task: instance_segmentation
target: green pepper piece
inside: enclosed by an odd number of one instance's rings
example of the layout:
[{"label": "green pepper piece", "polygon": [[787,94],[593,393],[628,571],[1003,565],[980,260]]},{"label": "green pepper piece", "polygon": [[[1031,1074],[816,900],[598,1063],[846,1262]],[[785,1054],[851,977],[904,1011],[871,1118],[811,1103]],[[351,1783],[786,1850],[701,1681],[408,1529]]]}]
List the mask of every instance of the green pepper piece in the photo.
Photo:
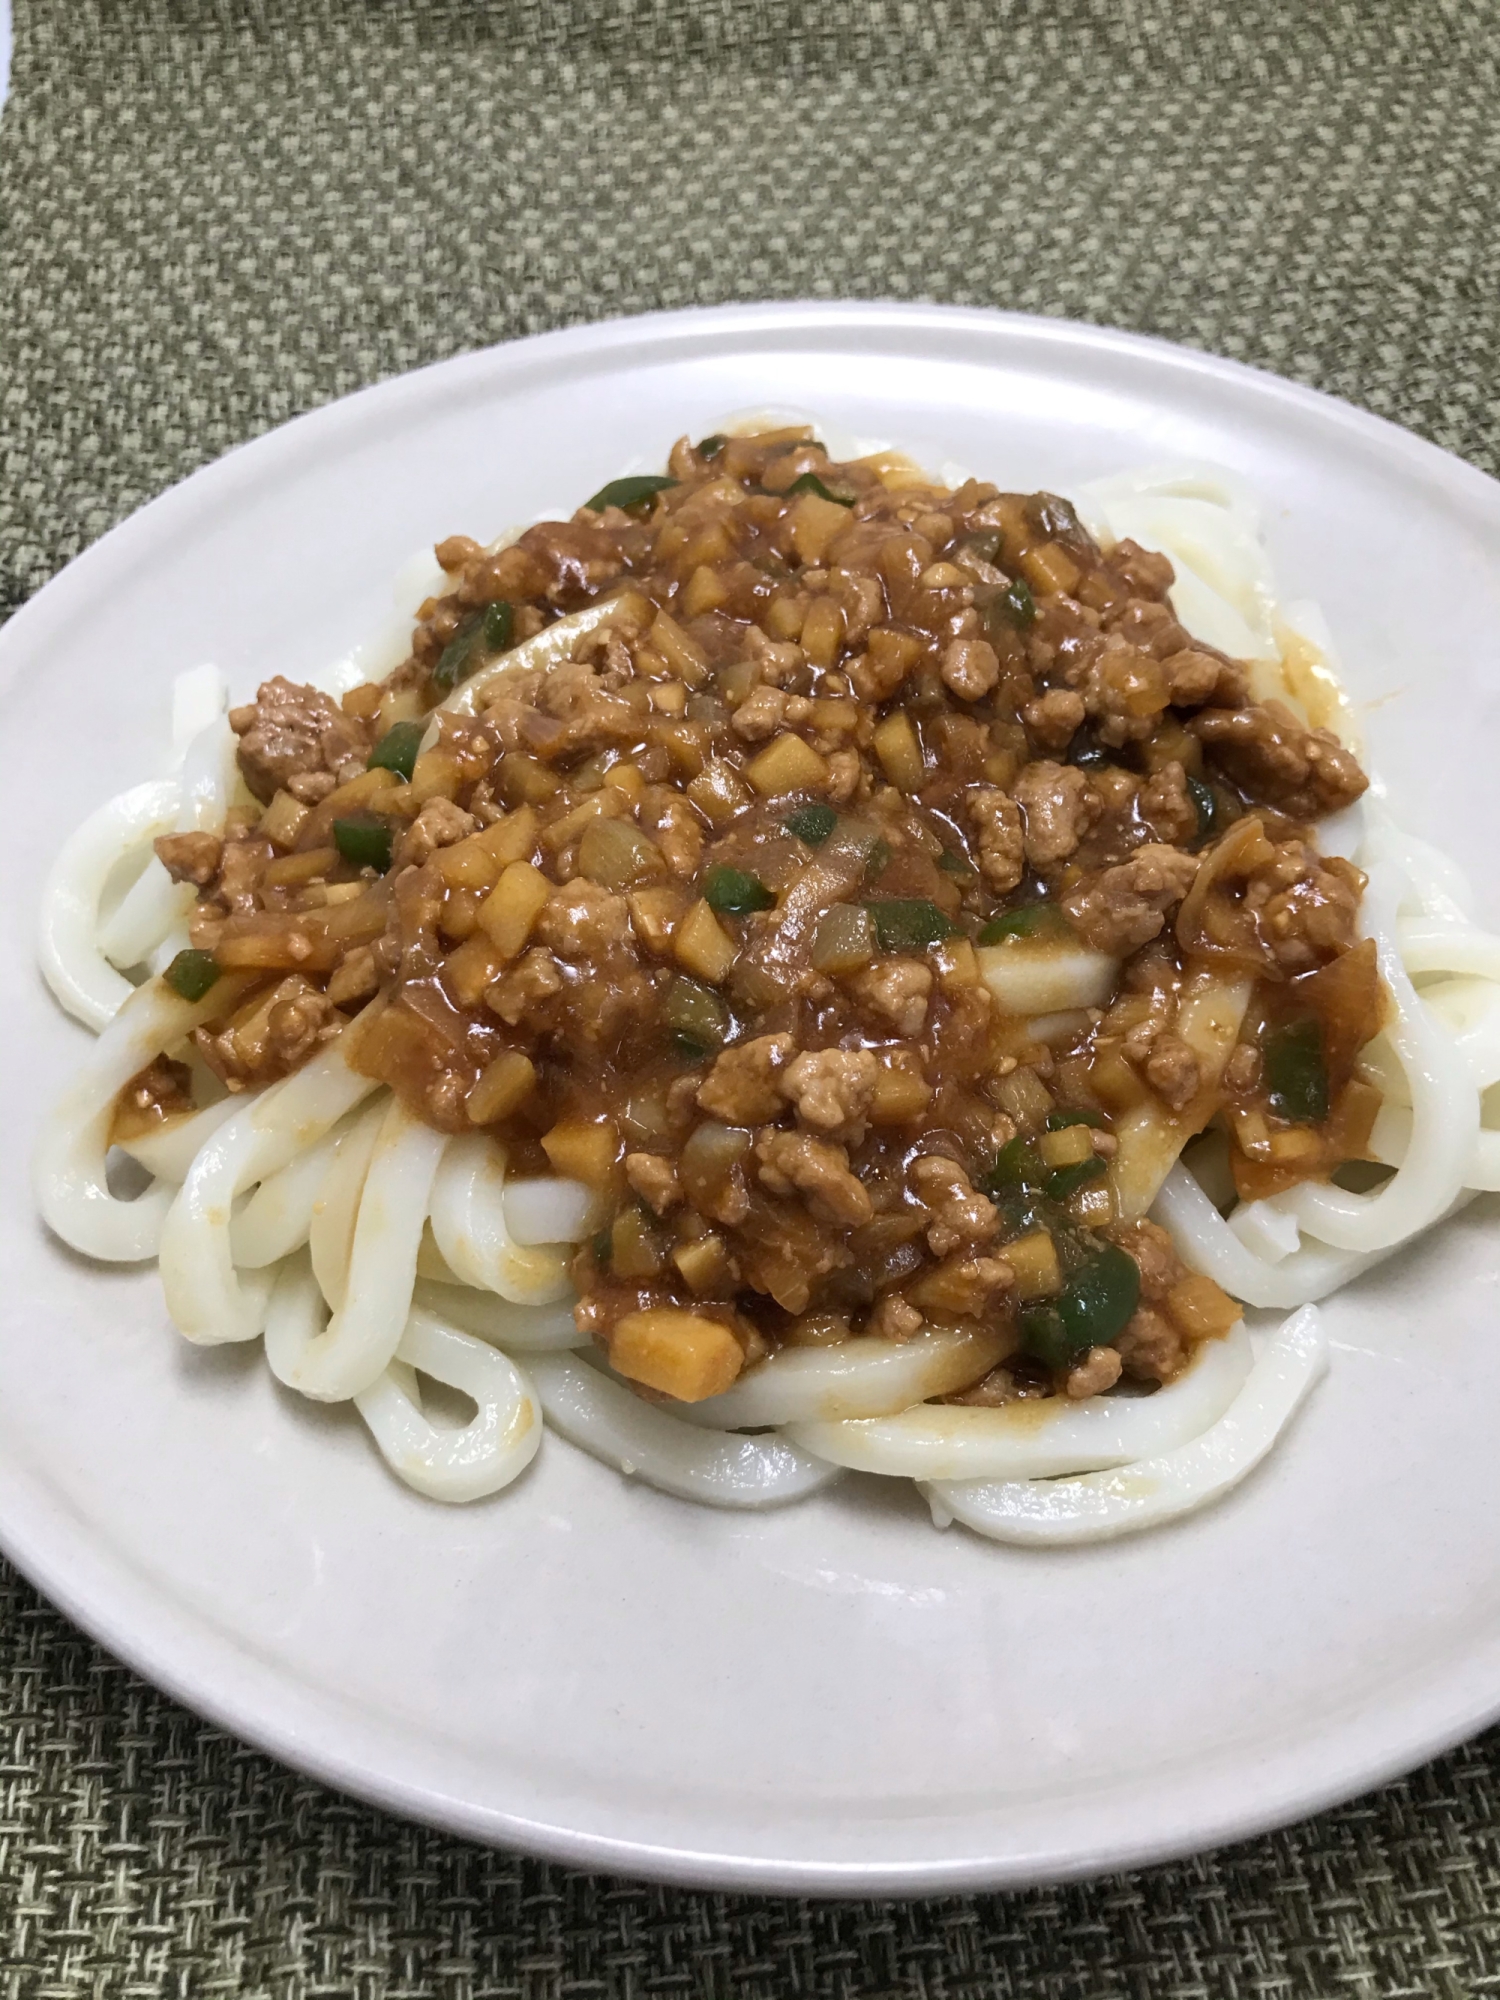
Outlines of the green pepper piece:
[{"label": "green pepper piece", "polygon": [[991,564],[997,563],[1004,543],[1003,533],[997,529],[986,529],[973,532],[962,538],[960,547],[982,561]]},{"label": "green pepper piece", "polygon": [[1040,532],[1048,537],[1085,545],[1089,539],[1072,504],[1064,498],[1044,492],[1035,495],[1027,504],[1025,512]]},{"label": "green pepper piece", "polygon": [[391,771],[406,783],[410,781],[421,742],[427,727],[426,721],[405,721],[394,724],[383,734],[372,750],[367,760],[367,768],[383,768]]},{"label": "green pepper piece", "polygon": [[1035,939],[1049,936],[1060,937],[1071,932],[1071,926],[1064,912],[1054,903],[1034,902],[1003,913],[990,921],[979,931],[978,942],[982,945],[994,945],[1013,939]]},{"label": "green pepper piece", "polygon": [[1295,1124],[1322,1125],[1329,1115],[1330,1101],[1329,1077],[1323,1053],[1321,1024],[1311,1016],[1279,1025],[1267,1035],[1264,1046],[1264,1070],[1270,1107],[1274,1114]]},{"label": "green pepper piece", "polygon": [[1106,1163],[1099,1156],[1093,1156],[1082,1161],[1056,1170],[1050,1174],[1045,1183],[1045,1192],[1050,1199],[1062,1205],[1078,1189],[1106,1173]]},{"label": "green pepper piece", "polygon": [[1076,767],[1088,770],[1107,768],[1112,762],[1109,752],[1095,742],[1085,731],[1078,734],[1069,746],[1067,761]]},{"label": "green pepper piece", "polygon": [[465,622],[445,647],[431,676],[433,684],[440,694],[447,694],[478,665],[483,633],[482,615],[476,615]]},{"label": "green pepper piece", "polygon": [[699,1058],[715,1053],[723,1044],[729,1032],[730,1016],[724,1001],[712,988],[680,974],[671,980],[663,1000],[662,1015],[676,1047],[683,1053]]},{"label": "green pepper piece", "polygon": [[976,1179],[975,1184],[994,1203],[999,1219],[998,1240],[1002,1245],[1043,1228],[1053,1231],[1056,1239],[1056,1225],[1063,1219],[1037,1188],[1025,1186],[998,1186],[987,1179]]},{"label": "green pepper piece", "polygon": [[865,904],[874,922],[880,949],[890,952],[920,951],[955,934],[957,927],[933,902],[924,899],[903,898],[869,901]]},{"label": "green pepper piece", "polygon": [[716,459],[722,452],[728,440],[727,434],[711,434],[698,442],[696,449],[697,455],[709,461]]},{"label": "green pepper piece", "polygon": [[867,850],[865,868],[865,880],[877,880],[892,860],[892,850],[890,844],[882,837],[878,837]]},{"label": "green pepper piece", "polygon": [[832,490],[814,473],[807,471],[798,476],[785,491],[783,497],[791,497],[804,493],[813,493],[825,500],[846,508],[853,508],[856,496],[846,496]]},{"label": "green pepper piece", "polygon": [[736,868],[720,865],[709,869],[704,882],[703,894],[710,907],[720,914],[745,915],[774,907],[776,900],[775,894],[756,876]]},{"label": "green pepper piece", "polygon": [[1036,618],[1035,601],[1025,581],[1018,578],[1006,584],[983,584],[976,586],[974,603],[987,629],[998,640],[1003,640],[1002,627],[1023,633],[1030,629]]},{"label": "green pepper piece", "polygon": [[1001,1150],[989,1171],[980,1177],[977,1184],[983,1192],[992,1196],[1019,1189],[1032,1190],[1040,1189],[1048,1179],[1048,1170],[1032,1145],[1025,1137],[1017,1136]]},{"label": "green pepper piece", "polygon": [[825,804],[813,804],[794,810],[781,821],[784,828],[806,844],[815,847],[820,846],[832,833],[837,823],[837,813],[833,807]]},{"label": "green pepper piece", "polygon": [[1114,1245],[1105,1245],[1072,1272],[1064,1291],[1053,1300],[1023,1306],[1018,1316],[1023,1347],[1051,1366],[1064,1368],[1090,1347],[1112,1344],[1127,1325],[1139,1302],[1140,1272],[1133,1259]]},{"label": "green pepper piece", "polygon": [[1054,1112],[1047,1117],[1045,1129],[1049,1131],[1057,1131],[1080,1125],[1102,1128],[1106,1121],[1100,1112],[1083,1109]]},{"label": "green pepper piece", "polygon": [[482,619],[482,634],[484,646],[487,652],[495,653],[507,650],[511,646],[514,623],[514,609],[511,603],[505,600],[496,600],[487,606]]},{"label": "green pepper piece", "polygon": [[221,970],[210,951],[189,948],[179,951],[165,969],[163,976],[170,987],[183,999],[192,1002],[202,999],[219,979]]},{"label": "green pepper piece", "polygon": [[450,692],[455,685],[475,670],[485,655],[504,651],[510,647],[514,622],[514,607],[506,600],[497,600],[465,621],[443,652],[431,676],[434,687],[442,694]]},{"label": "green pepper piece", "polygon": [[675,487],[679,482],[672,477],[659,475],[634,475],[616,479],[607,483],[585,504],[590,511],[600,512],[611,505],[627,511],[640,506],[661,491]]},{"label": "green pepper piece", "polygon": [[1034,624],[1037,613],[1033,594],[1023,578],[1015,578],[1010,584],[999,600],[999,606],[1019,630],[1026,631]]},{"label": "green pepper piece", "polygon": [[975,872],[965,858],[946,849],[936,863],[940,870],[960,880],[969,880]]},{"label": "green pepper piece", "polygon": [[392,863],[393,830],[389,821],[369,813],[336,819],[333,823],[334,843],[341,857],[356,867],[371,867],[382,873],[388,871]]},{"label": "green pepper piece", "polygon": [[1197,829],[1192,843],[1195,848],[1211,839],[1216,830],[1219,808],[1218,800],[1213,790],[1207,783],[1193,776],[1186,776],[1185,781],[1186,789],[1194,807],[1197,818]]}]

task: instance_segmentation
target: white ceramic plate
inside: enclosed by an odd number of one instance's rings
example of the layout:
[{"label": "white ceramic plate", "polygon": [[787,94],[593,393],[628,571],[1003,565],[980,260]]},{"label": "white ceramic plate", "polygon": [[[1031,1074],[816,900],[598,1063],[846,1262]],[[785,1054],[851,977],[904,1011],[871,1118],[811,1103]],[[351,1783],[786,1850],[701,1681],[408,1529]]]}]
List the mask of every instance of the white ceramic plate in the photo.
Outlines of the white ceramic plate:
[{"label": "white ceramic plate", "polygon": [[9,794],[0,880],[17,942],[0,963],[0,1008],[13,1136],[0,1165],[0,1542],[42,1589],[116,1654],[208,1716],[339,1787],[461,1832],[591,1866],[695,1882],[864,1894],[1022,1883],[1133,1864],[1241,1836],[1375,1784],[1474,1730],[1500,1710],[1500,1450],[1494,1203],[1486,1201],[1328,1306],[1333,1372],[1269,1463],[1216,1510],[1133,1542],[1069,1552],[1026,1553],[935,1530],[910,1486],[857,1479],[795,1510],[759,1518],[717,1516],[633,1487],[550,1436],[529,1475],[493,1501],[454,1511],[416,1499],[387,1475],[355,1416],[280,1393],[256,1350],[190,1348],[168,1329],[154,1272],[96,1271],[58,1249],[32,1217],[24,1160],[37,1119],[83,1044],[43,991],[26,944],[44,866],[84,808],[159,768],[173,672],[215,657],[243,691],[274,670],[297,677],[337,656],[390,609],[392,576],[419,546],[456,529],[483,535],[579,496],[736,408],[789,403],[1022,488],[1056,488],[1155,459],[1201,457],[1234,467],[1264,496],[1286,593],[1323,601],[1394,799],[1408,824],[1470,861],[1492,922],[1494,774],[1499,767],[1500,486],[1377,419],[1228,362],[1070,323],[916,306],[794,305],[684,313],[573,330],[449,362],[305,417],[190,478],[90,549],[0,633],[0,722]]}]

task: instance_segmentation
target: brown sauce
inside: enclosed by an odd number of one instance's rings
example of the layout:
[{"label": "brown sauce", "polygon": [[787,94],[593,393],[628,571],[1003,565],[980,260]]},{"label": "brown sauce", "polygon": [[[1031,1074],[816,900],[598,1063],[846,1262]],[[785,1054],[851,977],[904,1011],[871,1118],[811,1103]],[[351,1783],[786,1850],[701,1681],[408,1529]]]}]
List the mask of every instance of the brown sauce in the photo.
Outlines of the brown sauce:
[{"label": "brown sauce", "polygon": [[[274,681],[233,718],[257,811],[234,813],[218,857],[196,852],[194,945],[261,982],[198,1045],[232,1090],[283,1074],[352,1022],[351,1059],[441,1130],[493,1132],[517,1169],[584,1179],[598,1194],[599,1231],[576,1259],[580,1323],[614,1348],[624,1324],[649,1385],[689,1393],[660,1354],[690,1321],[729,1338],[692,1393],[779,1345],[983,1322],[999,1359],[975,1400],[1168,1379],[1234,1309],[1177,1263],[1163,1235],[1122,1215],[1110,1176],[1116,1120],[1142,1105],[1228,1118],[1244,1192],[1356,1158],[1369,1134],[1353,1058],[1378,1021],[1378,982],[1360,970],[1358,871],[1318,854],[1309,826],[1365,789],[1357,764],[1332,736],[1249,699],[1243,669],[1183,631],[1169,605],[1170,565],[1127,542],[1102,552],[1058,497],[884,482],[875,463],[834,464],[805,432],[677,444],[661,489],[534,528],[498,554],[456,536],[438,547],[449,587],[422,607],[406,663],[341,703]],[[504,650],[602,598],[617,608],[561,665],[502,674],[401,773],[381,766],[404,726],[409,749],[444,696]],[[1253,987],[1240,1049],[1212,1076],[1176,1027],[1183,986],[1207,967]],[[1050,954],[1060,964],[1107,962],[1104,989],[1037,1022],[1002,1011],[987,974]],[[1290,1108],[1267,1090],[1264,1046],[1292,1017],[1309,1022],[1325,1085]],[[1113,1243],[1134,1261],[1126,1323],[1089,1342],[1087,1312],[1064,1307]]]}]

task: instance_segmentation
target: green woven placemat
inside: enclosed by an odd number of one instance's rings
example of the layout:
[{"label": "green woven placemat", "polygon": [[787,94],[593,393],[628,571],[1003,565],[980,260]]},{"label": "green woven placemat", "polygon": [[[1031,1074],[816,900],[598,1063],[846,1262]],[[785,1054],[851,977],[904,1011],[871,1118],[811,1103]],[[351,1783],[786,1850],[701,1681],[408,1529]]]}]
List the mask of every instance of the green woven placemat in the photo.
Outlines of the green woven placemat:
[{"label": "green woven placemat", "polygon": [[[1499,470],[1500,16],[1494,4],[1165,0],[762,0],[518,0],[490,6],[410,0],[20,0],[12,98],[0,119],[0,616],[126,512],[235,442],[368,381],[474,345],[608,314],[729,299],[807,295],[929,297],[1080,316],[1194,342],[1338,392]],[[224,1737],[134,1680],[0,1568],[0,2000],[222,1995],[468,2000],[778,2000],[788,1995],[890,2000],[1280,2000],[1280,1996],[1472,1996],[1500,1990],[1500,1743],[1492,1736],[1361,1802],[1287,1832],[1189,1863],[1065,1890],[899,1904],[824,1904],[655,1890],[496,1855],[351,1804]]]}]

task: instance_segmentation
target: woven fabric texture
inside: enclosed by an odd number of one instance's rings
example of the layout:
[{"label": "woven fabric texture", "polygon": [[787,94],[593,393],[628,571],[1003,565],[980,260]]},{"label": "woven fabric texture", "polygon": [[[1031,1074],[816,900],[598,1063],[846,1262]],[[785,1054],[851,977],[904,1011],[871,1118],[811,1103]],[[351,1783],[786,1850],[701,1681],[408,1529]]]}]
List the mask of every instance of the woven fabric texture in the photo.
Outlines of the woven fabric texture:
[{"label": "woven fabric texture", "polygon": [[[19,0],[12,98],[0,119],[0,616],[147,497],[244,438],[371,380],[480,344],[610,314],[744,297],[926,297],[1062,314],[1153,332],[1266,366],[1350,398],[1500,471],[1495,275],[1500,266],[1500,11],[1493,0],[1239,0],[412,0]],[[897,1904],[816,1904],[639,1887],[493,1854],[349,1803],[226,1738],[143,1686],[0,1569],[0,2000],[232,1995],[471,2000],[781,2000],[1110,2000],[1479,1995],[1500,1991],[1500,1738],[1484,1739],[1383,1792],[1296,1829],[1180,1866],[1054,1891]]]}]

